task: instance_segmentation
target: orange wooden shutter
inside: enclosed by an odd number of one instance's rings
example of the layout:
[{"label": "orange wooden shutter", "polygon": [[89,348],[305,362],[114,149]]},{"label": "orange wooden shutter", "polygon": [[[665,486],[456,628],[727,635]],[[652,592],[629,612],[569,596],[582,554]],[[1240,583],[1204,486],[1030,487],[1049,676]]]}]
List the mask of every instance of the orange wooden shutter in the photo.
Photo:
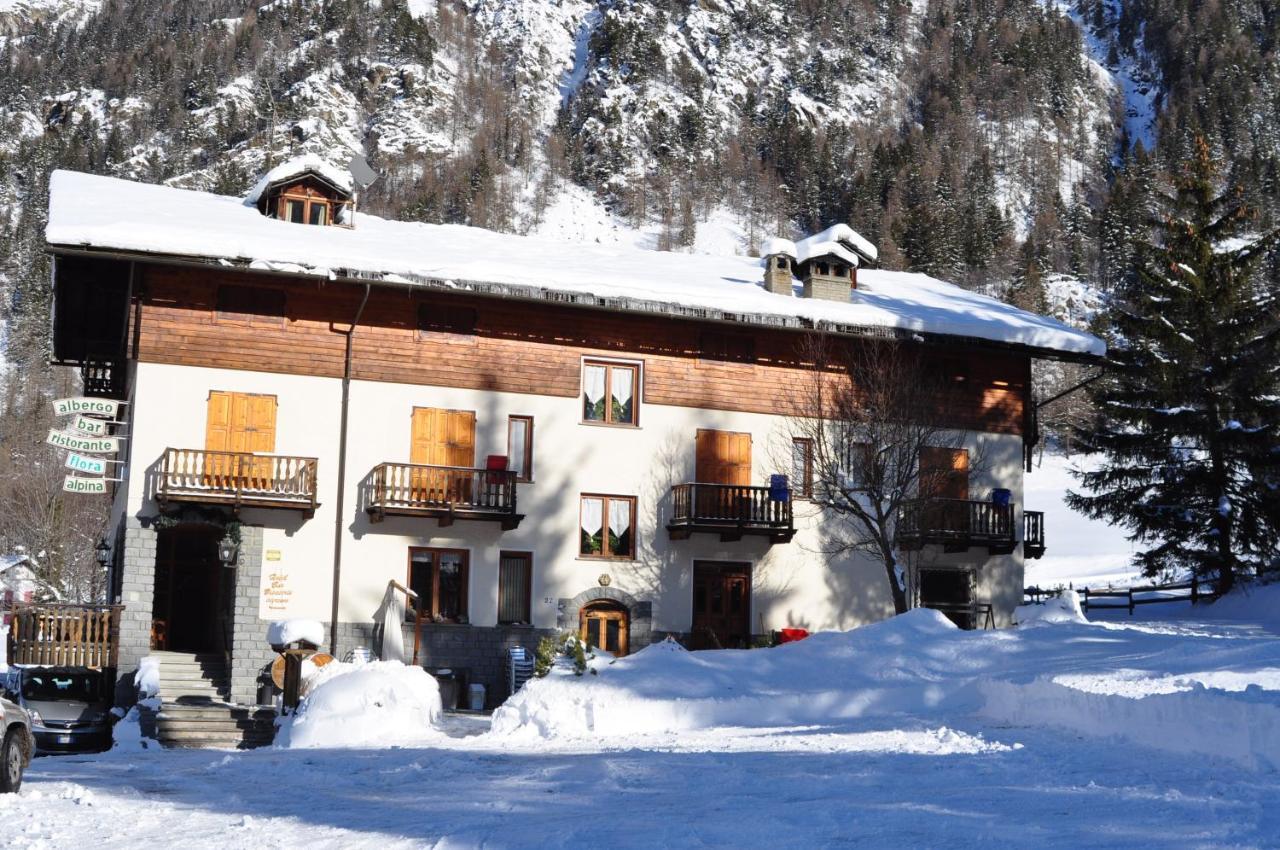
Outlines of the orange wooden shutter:
[{"label": "orange wooden shutter", "polygon": [[927,447],[921,450],[921,480],[924,487],[934,491],[923,495],[942,498],[968,500],[969,496],[969,456],[967,450],[935,447]]},{"label": "orange wooden shutter", "polygon": [[448,441],[445,451],[447,455],[446,465],[472,468],[475,464],[475,413],[471,411],[447,410],[448,422]]},{"label": "orange wooden shutter", "polygon": [[206,428],[206,439],[205,450],[210,451],[227,451],[229,446],[231,415],[231,394],[219,391],[211,391],[208,398]]},{"label": "orange wooden shutter", "polygon": [[726,439],[728,452],[725,471],[728,483],[740,486],[750,486],[752,477],[752,438],[750,433],[728,433]]},{"label": "orange wooden shutter", "polygon": [[749,486],[751,481],[752,464],[751,460],[752,440],[750,433],[731,432],[708,429],[698,429],[696,436],[695,481],[702,483],[715,483],[742,486]]},{"label": "orange wooden shutter", "polygon": [[695,482],[703,483],[715,483],[719,480],[718,457],[716,449],[716,439],[718,432],[706,429],[699,429],[696,434]]}]

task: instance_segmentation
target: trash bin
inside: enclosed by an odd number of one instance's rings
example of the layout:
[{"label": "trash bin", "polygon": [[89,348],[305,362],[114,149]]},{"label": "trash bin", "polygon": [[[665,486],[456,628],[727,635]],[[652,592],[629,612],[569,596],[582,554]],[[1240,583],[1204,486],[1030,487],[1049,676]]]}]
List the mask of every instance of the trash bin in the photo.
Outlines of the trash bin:
[{"label": "trash bin", "polygon": [[1011,490],[1004,488],[996,488],[991,491],[991,502],[996,507],[1009,507],[1011,500]]},{"label": "trash bin", "polygon": [[456,710],[459,706],[461,694],[460,692],[461,672],[450,668],[436,668],[427,670],[436,680],[439,686],[442,708],[446,710]]},{"label": "trash bin", "polygon": [[482,711],[485,706],[485,685],[476,683],[470,685],[469,693],[470,693],[469,709],[473,711]]}]

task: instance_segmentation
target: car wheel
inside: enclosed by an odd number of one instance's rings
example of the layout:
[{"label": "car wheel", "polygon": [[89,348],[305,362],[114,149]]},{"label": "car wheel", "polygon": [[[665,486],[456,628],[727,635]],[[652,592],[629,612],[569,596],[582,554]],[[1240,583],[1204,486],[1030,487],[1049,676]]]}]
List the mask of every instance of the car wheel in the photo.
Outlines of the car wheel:
[{"label": "car wheel", "polygon": [[3,743],[0,747],[0,793],[14,793],[20,789],[24,764],[24,755],[22,743],[17,729],[10,729],[4,736]]}]

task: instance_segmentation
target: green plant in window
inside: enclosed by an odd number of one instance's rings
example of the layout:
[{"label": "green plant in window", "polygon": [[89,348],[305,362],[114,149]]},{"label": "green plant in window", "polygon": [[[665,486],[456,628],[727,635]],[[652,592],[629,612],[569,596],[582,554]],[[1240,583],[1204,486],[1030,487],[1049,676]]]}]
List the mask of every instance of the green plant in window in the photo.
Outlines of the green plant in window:
[{"label": "green plant in window", "polygon": [[584,420],[591,421],[603,421],[605,418],[605,409],[606,400],[602,398],[594,403],[584,395]]},{"label": "green plant in window", "polygon": [[632,400],[629,399],[624,403],[615,398],[612,401],[612,416],[614,422],[623,423],[628,423],[632,422],[632,413],[633,405]]},{"label": "green plant in window", "polygon": [[585,530],[581,530],[581,554],[588,555],[600,555],[603,551],[603,530],[595,532],[593,535]]}]

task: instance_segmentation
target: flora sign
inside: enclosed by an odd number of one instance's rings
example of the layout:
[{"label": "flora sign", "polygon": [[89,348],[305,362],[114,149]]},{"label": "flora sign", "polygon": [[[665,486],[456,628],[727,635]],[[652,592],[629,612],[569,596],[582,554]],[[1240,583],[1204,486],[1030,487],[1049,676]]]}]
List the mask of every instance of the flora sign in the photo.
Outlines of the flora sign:
[{"label": "flora sign", "polygon": [[65,464],[66,467],[75,471],[92,475],[102,475],[106,473],[107,461],[101,458],[88,457],[71,451],[67,457]]}]

